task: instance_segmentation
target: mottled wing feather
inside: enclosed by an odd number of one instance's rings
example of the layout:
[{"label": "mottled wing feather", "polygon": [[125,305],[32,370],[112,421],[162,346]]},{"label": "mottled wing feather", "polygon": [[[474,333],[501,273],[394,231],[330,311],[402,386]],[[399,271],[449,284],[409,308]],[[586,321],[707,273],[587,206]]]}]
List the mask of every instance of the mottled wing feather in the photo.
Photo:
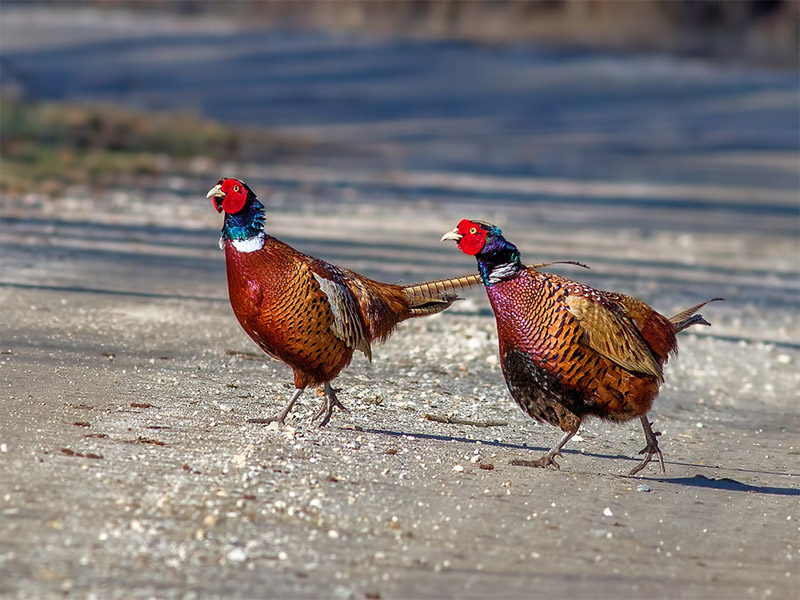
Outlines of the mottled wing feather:
[{"label": "mottled wing feather", "polygon": [[313,274],[321,290],[327,298],[333,315],[331,330],[335,336],[346,343],[348,347],[360,350],[371,360],[371,350],[359,309],[354,296],[346,284],[343,274],[337,268],[317,260]]},{"label": "mottled wing feather", "polygon": [[654,310],[642,301],[623,294],[608,292],[604,292],[605,297],[612,301],[621,308],[625,315],[631,319],[647,344],[661,361],[666,361],[670,353],[677,353],[676,327],[665,317]]},{"label": "mottled wing feather", "polygon": [[618,312],[594,300],[578,295],[568,295],[565,299],[569,312],[575,316],[584,332],[580,341],[610,360],[631,371],[652,375],[661,381],[663,377],[661,368],[639,331],[631,320]]},{"label": "mottled wing feather", "polygon": [[398,323],[410,317],[409,305],[403,292],[403,288],[397,285],[378,282],[346,269],[342,269],[346,276],[345,282],[356,299],[369,341],[383,341],[390,335]]}]

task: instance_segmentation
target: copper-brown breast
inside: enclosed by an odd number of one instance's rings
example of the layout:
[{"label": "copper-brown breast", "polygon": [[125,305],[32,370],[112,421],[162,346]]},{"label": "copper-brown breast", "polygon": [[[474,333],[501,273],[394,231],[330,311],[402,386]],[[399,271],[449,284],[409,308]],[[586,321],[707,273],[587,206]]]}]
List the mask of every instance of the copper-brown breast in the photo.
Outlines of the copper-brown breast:
[{"label": "copper-brown breast", "polygon": [[267,236],[264,247],[254,252],[244,253],[237,251],[229,241],[225,245],[229,293],[232,308],[242,327],[262,349],[292,367],[295,372],[295,384],[300,387],[322,383],[332,379],[351,361],[353,350],[345,342],[334,335],[331,327],[334,317],[328,301],[312,271],[313,260],[274,238]]},{"label": "copper-brown breast", "polygon": [[500,282],[489,288],[489,295],[497,317],[501,362],[505,354],[511,350],[525,353],[536,367],[553,375],[565,392],[571,390],[580,392],[583,398],[582,406],[571,405],[567,407],[578,415],[589,414],[613,420],[627,420],[647,412],[658,389],[657,378],[631,372],[600,354],[582,342],[583,332],[578,321],[569,311],[564,299],[564,285],[573,283],[551,274],[532,272],[508,281]]}]

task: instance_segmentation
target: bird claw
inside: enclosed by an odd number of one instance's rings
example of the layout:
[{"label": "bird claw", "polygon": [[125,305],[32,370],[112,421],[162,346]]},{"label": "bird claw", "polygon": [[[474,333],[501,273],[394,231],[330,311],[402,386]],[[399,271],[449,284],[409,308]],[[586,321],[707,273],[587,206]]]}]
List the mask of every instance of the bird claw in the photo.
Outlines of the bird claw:
[{"label": "bird claw", "polygon": [[336,392],[340,391],[328,385],[325,388],[325,399],[312,419],[315,420],[322,416],[323,417],[318,426],[321,428],[325,426],[330,422],[334,408],[338,408],[344,412],[349,413],[349,409],[340,402],[336,396]]},{"label": "bird claw", "polygon": [[662,435],[661,431],[652,432],[653,438],[653,445],[648,440],[648,443],[643,449],[638,452],[638,454],[652,453],[656,452],[660,454],[660,451],[658,446],[656,437]]},{"label": "bird claw", "polygon": [[[629,477],[633,476],[647,466],[654,456],[657,456],[661,467],[662,473],[666,473],[663,455],[657,443],[652,445],[648,443],[649,444],[638,453],[641,454],[647,454],[640,463],[640,464],[630,471],[628,475]],[[660,432],[655,432],[655,435],[660,435]]]},{"label": "bird claw", "polygon": [[652,431],[651,423],[646,416],[642,416],[641,419],[647,444],[638,454],[646,454],[641,463],[628,473],[629,478],[639,472],[647,466],[655,454],[658,458],[663,475],[666,473],[664,458],[658,444],[657,437],[661,435],[661,432],[656,432]]},{"label": "bird claw", "polygon": [[548,453],[536,460],[513,459],[509,463],[514,466],[519,466],[539,468],[546,468],[549,466],[553,466],[556,470],[560,470],[560,466],[554,459],[555,456],[562,456],[561,452],[552,453]]}]

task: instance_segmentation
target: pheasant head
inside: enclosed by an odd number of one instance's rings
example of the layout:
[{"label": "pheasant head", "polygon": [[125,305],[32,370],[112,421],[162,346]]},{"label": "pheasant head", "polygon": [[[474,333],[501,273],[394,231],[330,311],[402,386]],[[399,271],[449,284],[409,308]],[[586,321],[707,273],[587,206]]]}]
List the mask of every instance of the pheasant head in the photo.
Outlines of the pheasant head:
[{"label": "pheasant head", "polygon": [[237,179],[231,178],[221,178],[213,188],[207,193],[207,198],[211,198],[215,209],[220,213],[224,211],[229,214],[234,214],[239,212],[247,205],[248,201],[256,199],[255,195],[249,187],[243,182]]},{"label": "pheasant head", "polygon": [[233,178],[223,178],[208,192],[207,197],[212,199],[213,205],[217,212],[225,212],[225,218],[221,234],[221,240],[231,240],[238,249],[258,249],[263,246],[265,217],[264,212],[264,207],[258,200],[254,192],[243,181]]},{"label": "pheasant head", "polygon": [[464,219],[451,231],[442,236],[442,240],[454,240],[461,251],[468,255],[476,256],[480,273],[486,285],[491,285],[499,281],[513,277],[523,267],[520,258],[520,254],[516,246],[506,240],[498,227],[484,221]]}]

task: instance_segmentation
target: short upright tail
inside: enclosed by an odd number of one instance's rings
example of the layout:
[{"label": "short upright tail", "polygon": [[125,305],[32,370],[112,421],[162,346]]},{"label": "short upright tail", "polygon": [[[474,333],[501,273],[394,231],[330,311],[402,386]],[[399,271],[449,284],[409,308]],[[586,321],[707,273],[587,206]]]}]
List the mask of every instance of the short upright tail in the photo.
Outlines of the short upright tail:
[{"label": "short upright tail", "polygon": [[724,301],[724,299],[718,297],[709,300],[685,310],[669,318],[669,320],[673,325],[676,333],[680,332],[689,327],[698,324],[710,326],[710,323],[703,318],[702,315],[694,314],[698,310],[708,303],[715,301]]}]

